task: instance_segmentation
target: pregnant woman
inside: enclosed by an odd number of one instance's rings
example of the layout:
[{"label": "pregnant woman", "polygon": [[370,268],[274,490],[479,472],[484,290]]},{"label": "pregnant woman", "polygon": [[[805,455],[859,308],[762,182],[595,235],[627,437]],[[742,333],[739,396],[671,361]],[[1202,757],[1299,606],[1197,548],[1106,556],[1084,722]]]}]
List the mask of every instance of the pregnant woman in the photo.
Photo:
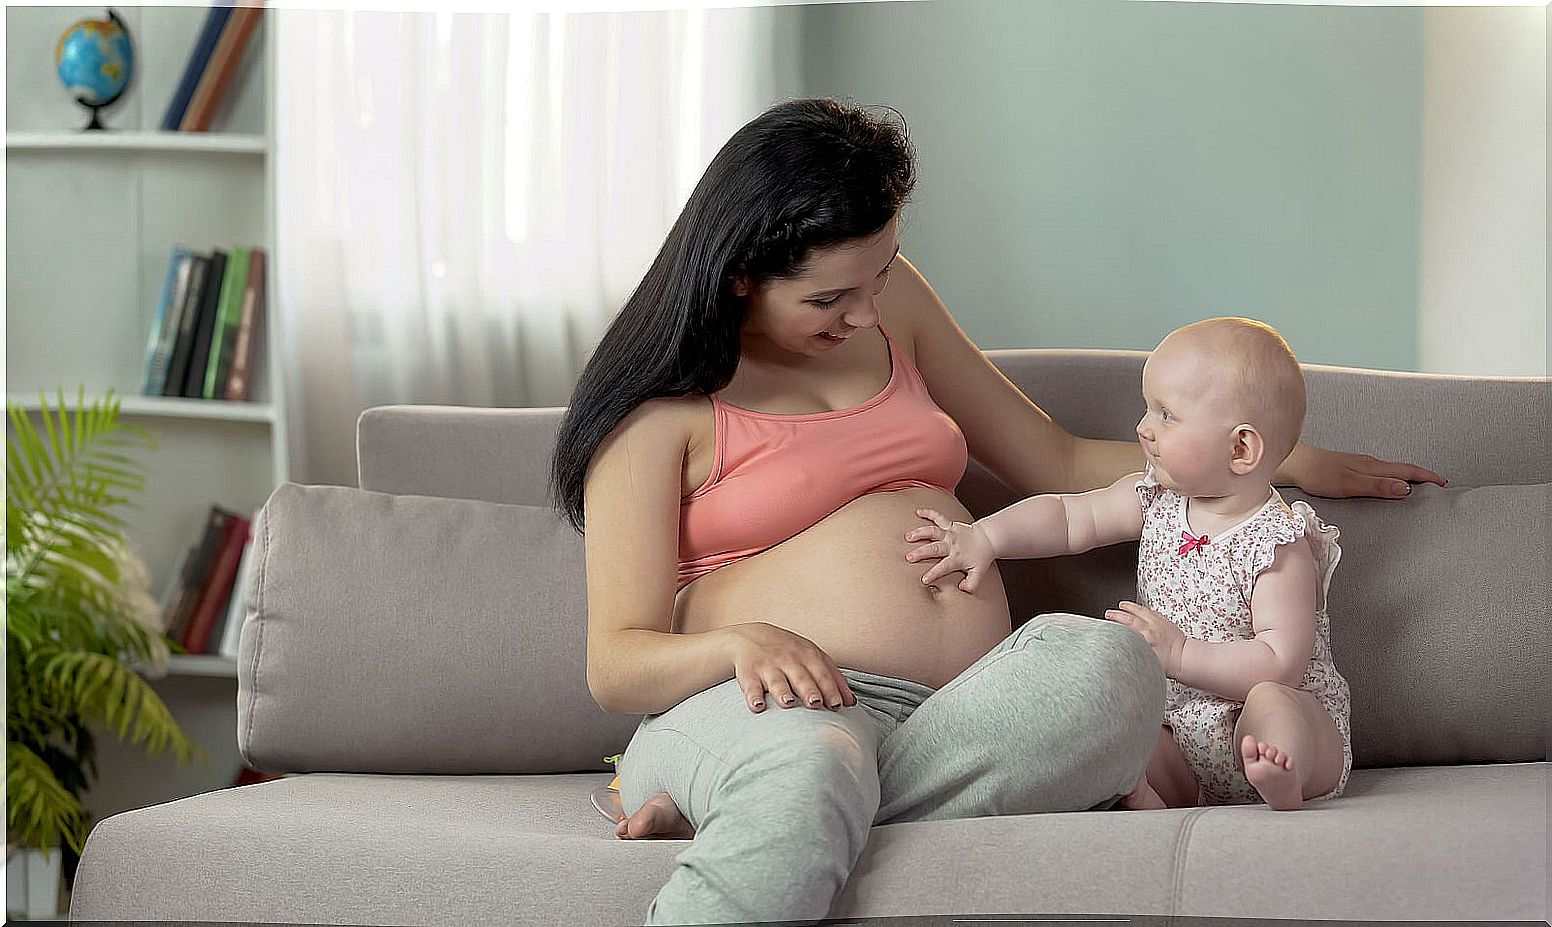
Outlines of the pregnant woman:
[{"label": "pregnant woman", "polygon": [[[1112,807],[1145,770],[1164,704],[1164,676],[1147,642],[1123,625],[1076,615],[1035,615],[1015,631],[996,566],[972,594],[958,590],[958,573],[923,584],[924,566],[903,559],[924,507],[971,520],[953,493],[971,454],[1021,495],[1097,488],[1144,464],[1136,443],[1078,439],[1055,424],[983,356],[899,249],[898,218],[915,182],[914,153],[897,124],[832,100],[797,100],[776,105],[735,133],[709,165],[644,278],[607,331],[579,379],[558,435],[551,486],[559,507],[585,535],[588,606],[587,676],[591,693],[605,710],[644,715],[620,762],[624,837],[695,833],[646,915],[649,925],[822,918],[846,881],[874,823]],[[1277,476],[1314,494],[1404,496],[1408,480],[1443,480],[1422,468],[1301,446]]]}]

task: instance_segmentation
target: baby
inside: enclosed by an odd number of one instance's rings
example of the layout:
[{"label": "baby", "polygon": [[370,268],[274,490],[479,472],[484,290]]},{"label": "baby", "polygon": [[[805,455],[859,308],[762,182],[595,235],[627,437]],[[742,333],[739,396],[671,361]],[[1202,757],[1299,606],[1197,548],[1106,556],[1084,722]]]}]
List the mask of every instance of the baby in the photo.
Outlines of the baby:
[{"label": "baby", "polygon": [[1348,684],[1332,663],[1325,592],[1340,555],[1338,534],[1301,501],[1289,506],[1270,485],[1271,476],[1298,442],[1305,412],[1305,386],[1300,366],[1282,336],[1265,324],[1243,318],[1214,318],[1186,326],[1168,335],[1150,355],[1141,378],[1146,411],[1136,430],[1147,459],[1146,470],[1089,493],[1036,495],[972,523],[953,522],[934,509],[917,510],[934,524],[907,532],[906,541],[931,541],[906,553],[907,561],[940,558],[922,577],[925,584],[956,570],[967,573],[959,588],[972,593],[994,559],[1067,555],[1130,539],[1139,539],[1137,602],[1124,601],[1104,615],[1137,631],[1154,648],[1169,682],[1163,729],[1144,775],[1121,805],[1133,809],[1264,802],[1275,810],[1298,810],[1306,800],[1337,797],[1345,787],[1351,767]]}]

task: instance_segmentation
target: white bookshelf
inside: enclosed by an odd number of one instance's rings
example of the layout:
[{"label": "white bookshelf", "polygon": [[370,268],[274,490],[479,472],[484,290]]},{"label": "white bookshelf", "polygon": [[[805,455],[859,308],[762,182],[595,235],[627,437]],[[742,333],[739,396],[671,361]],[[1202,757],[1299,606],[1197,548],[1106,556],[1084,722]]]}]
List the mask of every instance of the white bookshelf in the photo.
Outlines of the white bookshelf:
[{"label": "white bookshelf", "polygon": [[235,659],[214,655],[183,655],[175,654],[170,657],[166,671],[168,675],[202,676],[236,678],[237,664]]},{"label": "white bookshelf", "polygon": [[[236,402],[169,397],[125,396],[119,395],[120,418],[141,417],[162,417],[247,422],[276,422],[277,408],[270,403]],[[37,412],[41,407],[40,396],[36,394],[7,393],[7,402]],[[100,393],[86,396],[85,402],[90,405],[104,398]],[[51,410],[59,407],[58,394],[47,397]],[[64,399],[73,407],[78,397],[68,394]]]},{"label": "white bookshelf", "polygon": [[268,140],[264,135],[227,133],[173,133],[159,130],[96,132],[20,131],[7,133],[7,148],[9,152],[84,149],[100,149],[134,151],[194,152],[216,154],[244,155],[263,157],[268,154]]},{"label": "white bookshelf", "polygon": [[[112,390],[120,399],[121,419],[147,429],[158,447],[131,452],[145,464],[146,487],[121,514],[129,524],[128,538],[150,571],[153,597],[160,598],[182,553],[199,539],[211,504],[252,516],[289,472],[279,359],[271,346],[281,337],[274,230],[274,8],[261,20],[207,133],[166,132],[158,128],[204,22],[208,5],[117,7],[135,43],[135,72],[126,94],[101,114],[106,131],[82,132],[91,114],[71,100],[54,73],[54,42],[70,22],[103,15],[104,7],[6,7],[7,400],[37,415],[41,392],[53,408],[62,397],[73,408],[83,386],[89,403]],[[155,320],[169,259],[176,243],[207,254],[213,248],[261,246],[267,251],[265,314],[249,403],[140,395],[147,339]],[[183,729],[209,754],[209,766],[178,766],[169,751],[153,758],[107,731],[95,731],[100,778],[83,800],[93,819],[230,785],[241,763],[235,736],[236,662],[224,656],[177,655],[164,674],[148,677]]]}]

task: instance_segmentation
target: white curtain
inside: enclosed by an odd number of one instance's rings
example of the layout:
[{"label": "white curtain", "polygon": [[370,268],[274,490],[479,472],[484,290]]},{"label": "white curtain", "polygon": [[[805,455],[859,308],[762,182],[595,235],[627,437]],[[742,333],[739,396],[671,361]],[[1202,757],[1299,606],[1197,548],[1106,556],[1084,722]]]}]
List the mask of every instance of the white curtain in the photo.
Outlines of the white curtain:
[{"label": "white curtain", "polygon": [[649,263],[706,164],[731,132],[797,86],[793,10],[745,8],[631,13],[399,13],[276,9],[276,286],[292,480],[350,485],[356,482],[354,424],[361,409],[387,403],[434,403],[481,406],[563,406],[588,354]]}]

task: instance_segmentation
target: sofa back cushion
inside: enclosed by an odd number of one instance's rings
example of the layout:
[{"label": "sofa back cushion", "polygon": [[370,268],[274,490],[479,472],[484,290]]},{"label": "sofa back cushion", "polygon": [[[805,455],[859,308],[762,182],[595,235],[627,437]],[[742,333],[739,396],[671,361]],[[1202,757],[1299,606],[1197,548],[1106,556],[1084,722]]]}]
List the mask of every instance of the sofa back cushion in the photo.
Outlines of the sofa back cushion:
[{"label": "sofa back cushion", "polygon": [[283,484],[275,490],[255,521],[255,562],[239,652],[238,743],[246,762],[265,771],[449,774],[535,773],[605,769],[603,758],[624,748],[636,719],[604,713],[591,698],[585,681],[585,588],[581,537],[546,507],[372,492],[348,487]]},{"label": "sofa back cushion", "polygon": [[[1451,488],[1419,486],[1407,501],[1316,499],[1285,489],[1287,501],[1304,498],[1342,532],[1343,555],[1331,591],[1332,641],[1337,666],[1351,684],[1355,761],[1361,766],[1545,759],[1546,751],[1548,624],[1547,484],[1552,481],[1546,380],[1445,377],[1305,365],[1310,397],[1305,439],[1318,445],[1406,460],[1436,469],[1451,480]],[[382,493],[463,497],[543,507],[554,434],[562,409],[480,409],[428,406],[383,406],[365,411],[358,424],[361,486]],[[1132,440],[1144,352],[1020,350],[988,352],[998,368],[1064,427],[1082,437]],[[1135,544],[1122,544],[1074,557],[1004,563],[1002,567],[1015,624],[1041,612],[1061,610],[1094,615],[1135,591]],[[536,667],[547,679],[572,679],[571,689],[588,704],[567,736],[623,750],[630,728],[595,710],[585,690],[584,606],[527,611],[525,634],[577,643],[562,653],[527,647],[534,658],[565,660]],[[957,493],[973,514],[984,515],[1018,498],[974,460]],[[584,572],[575,570],[547,578],[549,595],[581,604]],[[464,696],[470,706],[483,695],[472,686]],[[544,721],[514,705],[514,717]]]}]

